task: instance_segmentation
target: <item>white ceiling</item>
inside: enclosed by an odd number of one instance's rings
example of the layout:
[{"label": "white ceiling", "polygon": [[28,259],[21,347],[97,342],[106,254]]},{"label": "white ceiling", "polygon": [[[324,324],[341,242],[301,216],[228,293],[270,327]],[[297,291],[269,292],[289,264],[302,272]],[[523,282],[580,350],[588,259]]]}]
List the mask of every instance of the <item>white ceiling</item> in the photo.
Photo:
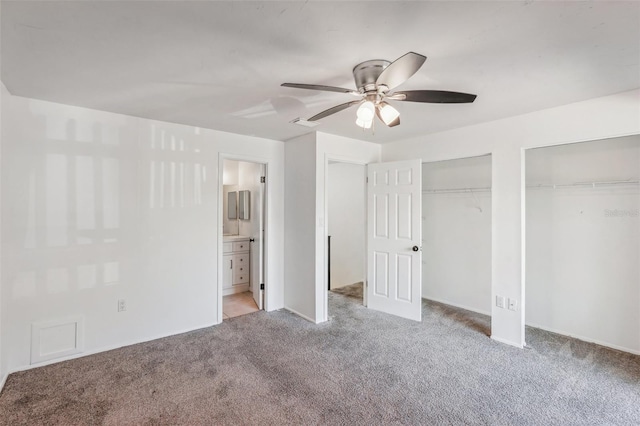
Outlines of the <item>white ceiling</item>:
[{"label": "white ceiling", "polygon": [[357,63],[371,59],[394,59],[411,50],[428,56],[426,63],[400,90],[437,89],[477,93],[476,103],[464,105],[446,105],[394,102],[402,115],[402,125],[391,129],[378,125],[375,134],[366,133],[354,124],[355,108],[324,119],[314,130],[382,143],[511,116],[640,87],[640,2],[479,2],[132,2],[2,1],[2,80],[12,94],[137,116],[281,140],[307,133],[311,130],[288,122],[297,117],[307,118],[327,108],[354,99],[349,95],[279,87],[284,82],[323,84],[354,88],[351,70]]}]

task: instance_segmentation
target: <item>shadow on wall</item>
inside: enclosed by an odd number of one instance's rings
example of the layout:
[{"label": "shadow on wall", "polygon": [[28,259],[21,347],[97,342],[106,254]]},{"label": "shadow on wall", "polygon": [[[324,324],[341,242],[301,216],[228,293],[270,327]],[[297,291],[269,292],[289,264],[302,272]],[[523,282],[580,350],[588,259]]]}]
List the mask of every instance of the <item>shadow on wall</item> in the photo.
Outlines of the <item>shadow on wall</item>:
[{"label": "shadow on wall", "polygon": [[14,161],[4,157],[3,178],[11,181],[10,185],[4,184],[5,198],[12,201],[10,205],[4,204],[3,209],[11,211],[3,215],[3,232],[5,245],[11,249],[4,252],[12,258],[5,264],[3,281],[11,283],[11,292],[8,296],[12,301],[118,284],[120,280],[121,264],[117,251],[112,249],[122,239],[120,219],[120,187],[121,149],[118,135],[103,139],[103,130],[99,123],[91,127],[91,135],[78,135],[76,120],[67,120],[63,136],[56,132],[55,125],[43,117],[39,122],[42,128],[30,129],[29,133],[36,135],[56,135],[46,140],[29,137],[11,142]]},{"label": "shadow on wall", "polygon": [[[11,336],[26,345],[29,323],[75,314],[100,314],[116,311],[116,300],[134,286],[183,278],[177,270],[166,265],[179,264],[182,271],[193,266],[190,262],[202,262],[199,256],[176,255],[177,251],[163,250],[165,246],[177,246],[194,233],[192,227],[164,226],[211,214],[210,209],[201,213],[203,205],[213,206],[215,191],[204,197],[207,169],[199,160],[202,141],[200,137],[182,138],[152,124],[140,126],[137,121],[125,117],[96,122],[90,119],[69,119],[66,113],[40,115],[31,108],[28,129],[14,124],[10,138],[3,140],[2,174],[3,292],[4,315],[11,320],[2,327],[9,327]],[[203,245],[202,238],[191,243],[197,250]]]}]

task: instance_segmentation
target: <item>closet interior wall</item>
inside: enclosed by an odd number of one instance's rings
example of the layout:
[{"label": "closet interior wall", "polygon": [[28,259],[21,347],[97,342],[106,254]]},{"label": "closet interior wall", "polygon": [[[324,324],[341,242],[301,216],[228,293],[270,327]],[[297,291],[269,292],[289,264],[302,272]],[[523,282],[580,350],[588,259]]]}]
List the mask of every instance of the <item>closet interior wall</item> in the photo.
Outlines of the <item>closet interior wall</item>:
[{"label": "closet interior wall", "polygon": [[526,150],[526,321],[528,325],[594,342],[633,353],[640,353],[640,252],[639,223],[640,195],[638,181],[640,174],[640,135],[614,139]]},{"label": "closet interior wall", "polygon": [[327,185],[327,219],[328,233],[331,237],[330,264],[330,288],[334,289],[365,281],[366,249],[365,225],[362,218],[366,217],[366,197],[365,166],[361,164],[330,162],[328,166]]},{"label": "closet interior wall", "polygon": [[427,163],[423,164],[422,176],[423,180],[422,211],[423,258],[422,289],[423,298],[437,301],[490,315],[491,309],[491,169],[491,155],[476,157]]}]

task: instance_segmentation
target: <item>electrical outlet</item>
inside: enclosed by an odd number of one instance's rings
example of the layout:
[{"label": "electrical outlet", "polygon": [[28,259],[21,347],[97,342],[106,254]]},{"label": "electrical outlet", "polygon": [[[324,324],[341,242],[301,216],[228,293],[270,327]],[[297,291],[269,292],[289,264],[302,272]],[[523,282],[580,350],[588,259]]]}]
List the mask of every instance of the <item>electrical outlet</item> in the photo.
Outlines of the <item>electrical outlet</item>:
[{"label": "electrical outlet", "polygon": [[119,299],[118,302],[118,312],[126,311],[126,303],[125,299]]},{"label": "electrical outlet", "polygon": [[508,308],[509,310],[516,311],[517,309],[517,305],[518,303],[516,299],[509,298],[508,301]]},{"label": "electrical outlet", "polygon": [[505,308],[505,297],[503,296],[496,296],[496,306],[500,308]]}]

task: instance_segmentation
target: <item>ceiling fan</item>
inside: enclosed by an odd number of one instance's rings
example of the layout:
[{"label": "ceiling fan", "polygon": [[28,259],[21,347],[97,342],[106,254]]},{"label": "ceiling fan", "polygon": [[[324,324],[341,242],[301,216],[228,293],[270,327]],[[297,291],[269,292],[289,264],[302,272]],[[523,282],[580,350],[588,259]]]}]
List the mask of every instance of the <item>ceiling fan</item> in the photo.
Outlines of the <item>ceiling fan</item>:
[{"label": "ceiling fan", "polygon": [[315,115],[307,120],[313,122],[356,105],[360,105],[357,111],[357,117],[356,124],[365,129],[371,128],[375,115],[388,127],[393,127],[400,124],[400,115],[397,109],[390,105],[387,100],[429,103],[471,103],[476,99],[476,95],[457,92],[434,90],[416,90],[389,92],[406,81],[417,72],[426,60],[426,56],[410,52],[392,62],[384,60],[369,60],[356,65],[353,70],[353,74],[357,90],[323,85],[291,83],[284,83],[280,86],[287,87],[344,93],[356,96],[360,99],[344,103],[330,108]]}]

